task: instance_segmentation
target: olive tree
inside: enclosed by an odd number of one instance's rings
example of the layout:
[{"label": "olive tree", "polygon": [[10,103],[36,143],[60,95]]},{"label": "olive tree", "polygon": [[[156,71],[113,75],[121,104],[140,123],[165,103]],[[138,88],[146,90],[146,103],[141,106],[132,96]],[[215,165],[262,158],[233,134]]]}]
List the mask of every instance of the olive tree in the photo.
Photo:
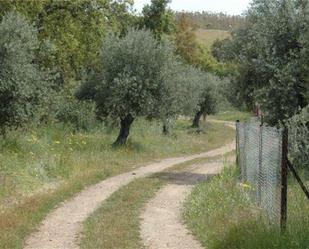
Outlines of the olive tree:
[{"label": "olive tree", "polygon": [[200,79],[200,88],[197,106],[195,110],[196,110],[192,125],[192,127],[197,128],[201,127],[200,126],[200,119],[202,115],[207,116],[205,115],[215,114],[217,110],[218,100],[219,96],[217,92],[217,87],[220,81],[221,80],[217,77],[208,73],[203,73],[201,72],[199,77]]},{"label": "olive tree", "polygon": [[102,47],[101,56],[100,60],[101,64],[100,70],[92,74],[82,85],[77,94],[78,99],[92,99],[96,102],[97,115],[102,118],[109,116],[115,119],[120,119],[120,133],[114,145],[121,145],[125,144],[129,135],[131,125],[136,118],[141,116],[159,118],[165,102],[171,95],[171,89],[167,82],[167,78],[170,78],[171,71],[166,68],[171,68],[172,58],[174,58],[173,49],[166,41],[159,42],[155,39],[150,31],[140,30],[130,30],[127,35],[121,38],[112,34],[106,38]]},{"label": "olive tree", "polygon": [[163,101],[155,106],[158,115],[163,122],[163,133],[168,135],[169,131],[169,124],[171,120],[175,120],[179,115],[188,116],[197,110],[197,106],[199,102],[200,98],[201,84],[201,76],[202,72],[198,69],[192,66],[183,63],[178,59],[173,59],[169,58],[168,65],[165,69],[164,82],[166,89],[166,93],[163,97]]},{"label": "olive tree", "polygon": [[40,45],[37,38],[37,32],[35,28],[27,22],[25,18],[16,12],[10,12],[3,16],[0,26],[0,128],[3,135],[8,128],[19,127],[39,116],[40,111],[44,105],[46,98],[49,85],[49,75],[39,68],[39,66],[35,63],[36,59],[36,54]]},{"label": "olive tree", "polygon": [[240,101],[239,105],[243,102],[249,107],[253,107],[256,102],[260,104],[266,122],[272,125],[276,125],[291,117],[297,112],[299,108],[303,108],[309,104],[309,75],[308,70],[309,62],[308,58],[309,52],[309,17],[308,12],[309,8],[309,4],[308,0],[254,0],[247,14],[246,25],[233,34],[230,42],[226,41],[216,45],[215,54],[220,59],[227,60],[231,60],[239,65],[239,70],[231,87],[230,92]]}]

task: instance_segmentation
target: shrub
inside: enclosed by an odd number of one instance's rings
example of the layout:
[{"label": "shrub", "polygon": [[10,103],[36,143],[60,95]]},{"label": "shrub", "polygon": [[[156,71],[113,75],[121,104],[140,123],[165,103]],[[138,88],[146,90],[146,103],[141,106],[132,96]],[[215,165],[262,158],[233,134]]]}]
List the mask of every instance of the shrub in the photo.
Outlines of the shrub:
[{"label": "shrub", "polygon": [[40,110],[45,106],[48,93],[48,88],[50,85],[50,78],[49,74],[40,69],[38,65],[35,63],[36,59],[35,54],[38,50],[40,45],[37,36],[37,30],[27,22],[25,18],[16,12],[8,12],[2,19],[0,26],[0,127],[3,134],[8,129],[23,126],[31,120],[39,120],[39,116],[43,113]]},{"label": "shrub", "polygon": [[309,105],[308,107],[303,108],[300,113],[294,116],[288,120],[287,125],[289,132],[289,155],[292,162],[296,167],[306,169],[309,173],[309,159],[308,161],[309,155]]},{"label": "shrub", "polygon": [[88,101],[84,102],[78,101],[72,94],[62,93],[56,98],[57,103],[56,104],[55,117],[57,121],[67,124],[71,125],[75,130],[84,130],[88,131],[96,125],[95,107],[94,103]]}]

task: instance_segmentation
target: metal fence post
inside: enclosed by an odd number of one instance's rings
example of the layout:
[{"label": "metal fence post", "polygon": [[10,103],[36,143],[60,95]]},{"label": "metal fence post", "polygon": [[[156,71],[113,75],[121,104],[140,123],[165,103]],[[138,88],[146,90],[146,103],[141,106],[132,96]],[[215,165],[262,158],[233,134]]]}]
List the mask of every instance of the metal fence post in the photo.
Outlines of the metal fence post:
[{"label": "metal fence post", "polygon": [[[240,169],[239,158],[240,149],[239,146],[239,125],[240,121],[238,119],[236,122],[236,164],[239,169]],[[241,170],[240,171],[241,173]]]},{"label": "metal fence post", "polygon": [[257,185],[257,197],[258,205],[261,206],[261,184],[262,172],[262,168],[263,146],[263,124],[261,123],[259,131],[259,157],[258,168]]},{"label": "metal fence post", "polygon": [[282,135],[282,153],[281,172],[281,214],[280,221],[281,231],[283,231],[286,229],[287,215],[287,180],[288,160],[288,132],[287,128],[284,128]]},{"label": "metal fence post", "polygon": [[243,153],[243,165],[242,180],[243,182],[247,182],[248,181],[247,174],[247,163],[248,165],[247,155],[248,151],[247,150],[247,139],[248,135],[247,133],[248,123],[244,123],[243,130],[244,135],[242,136],[244,136]]}]

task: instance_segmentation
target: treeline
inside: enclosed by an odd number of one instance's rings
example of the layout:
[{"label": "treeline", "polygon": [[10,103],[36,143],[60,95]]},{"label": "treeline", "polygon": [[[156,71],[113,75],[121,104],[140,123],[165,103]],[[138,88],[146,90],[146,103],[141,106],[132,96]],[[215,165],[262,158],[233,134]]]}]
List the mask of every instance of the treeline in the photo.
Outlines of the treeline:
[{"label": "treeline", "polygon": [[245,21],[245,17],[240,15],[230,15],[222,13],[216,13],[204,11],[200,12],[180,12],[176,13],[177,18],[178,18],[184,13],[186,14],[189,20],[196,28],[207,29],[229,30],[237,29],[243,25],[244,25]]},{"label": "treeline", "polygon": [[92,0],[60,1],[44,0],[16,1],[4,0],[0,3],[0,122],[1,134],[4,135],[11,130],[47,124],[62,123],[68,124],[74,129],[89,129],[101,122],[112,122],[121,129],[116,144],[125,144],[133,121],[137,118],[158,119],[162,121],[164,135],[170,132],[169,124],[179,115],[190,115],[195,117],[193,126],[198,127],[200,116],[215,113],[219,97],[219,90],[225,70],[223,64],[217,62],[206,48],[197,43],[192,26],[185,14],[177,20],[174,13],[167,8],[168,0],[152,0],[150,5],[146,5],[141,16],[136,16],[131,10],[133,1],[127,0],[120,1]]}]

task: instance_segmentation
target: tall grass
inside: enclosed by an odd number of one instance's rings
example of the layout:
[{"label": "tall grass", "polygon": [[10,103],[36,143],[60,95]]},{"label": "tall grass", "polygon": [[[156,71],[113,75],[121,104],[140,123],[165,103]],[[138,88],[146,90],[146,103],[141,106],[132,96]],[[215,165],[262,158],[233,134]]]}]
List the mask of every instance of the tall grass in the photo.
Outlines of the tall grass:
[{"label": "tall grass", "polygon": [[230,37],[231,35],[229,31],[218,30],[208,29],[197,29],[195,32],[197,38],[200,43],[207,46],[208,48],[212,48],[211,47],[216,40],[223,40]]},{"label": "tall grass", "polygon": [[184,215],[186,222],[189,227],[206,248],[211,249],[297,249],[309,249],[309,203],[295,182],[291,180],[289,185],[288,202],[288,223],[286,232],[282,233],[277,225],[272,225],[265,220],[262,213],[250,200],[247,190],[237,183],[237,175],[234,170],[227,170],[220,176],[215,178],[210,182],[206,182],[196,187],[186,203]]},{"label": "tall grass", "polygon": [[183,120],[176,123],[172,135],[163,137],[161,124],[156,122],[149,122],[141,119],[134,124],[127,146],[120,148],[113,148],[112,144],[119,130],[99,127],[89,132],[75,132],[69,127],[57,125],[42,127],[29,132],[16,131],[8,134],[7,139],[1,140],[0,151],[0,239],[0,248],[21,248],[24,237],[32,231],[35,227],[56,204],[68,198],[88,185],[93,184],[108,177],[134,168],[147,162],[166,157],[197,153],[221,146],[224,141],[231,141],[234,136],[234,131],[221,124],[209,124],[206,129],[206,133],[198,135],[189,128],[191,122]]}]

